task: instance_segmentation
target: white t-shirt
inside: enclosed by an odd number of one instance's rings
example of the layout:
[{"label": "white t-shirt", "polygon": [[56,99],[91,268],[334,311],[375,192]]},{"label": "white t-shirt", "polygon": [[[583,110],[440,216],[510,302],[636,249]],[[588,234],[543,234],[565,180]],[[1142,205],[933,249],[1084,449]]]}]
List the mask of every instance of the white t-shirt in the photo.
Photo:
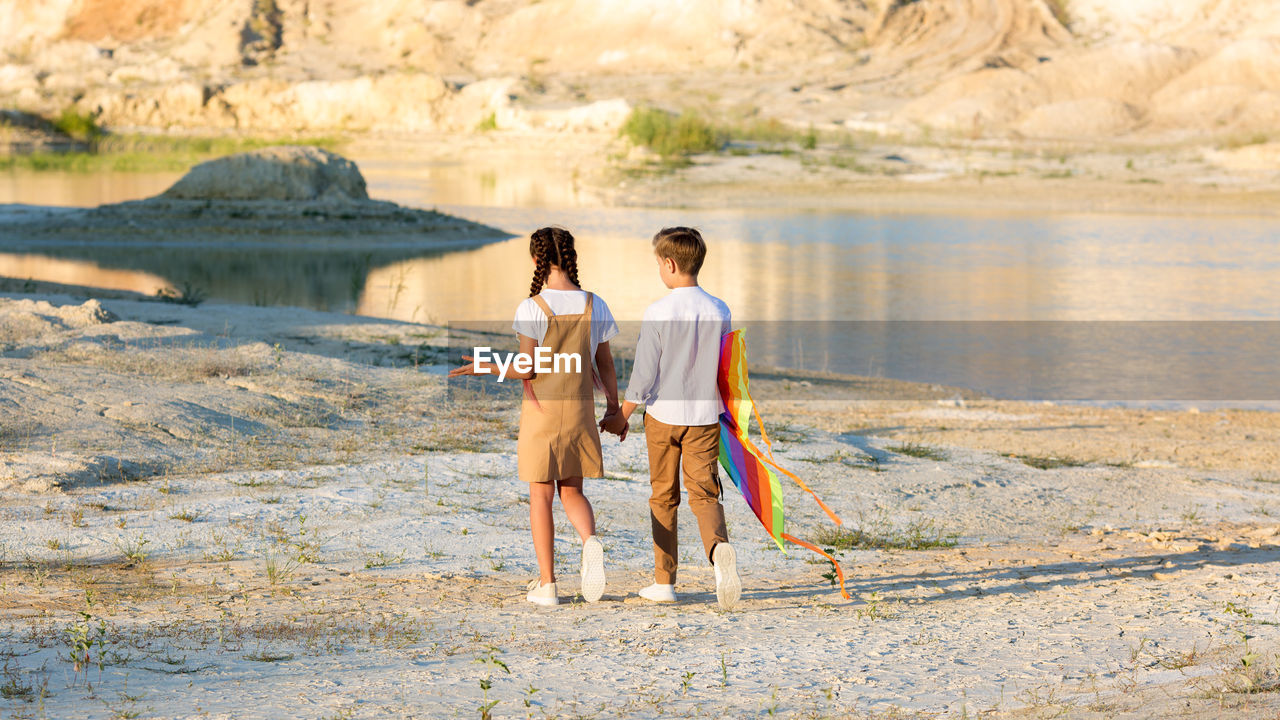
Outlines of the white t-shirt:
[{"label": "white t-shirt", "polygon": [[[523,301],[517,308],[512,328],[518,333],[531,338],[541,345],[544,340],[548,325],[546,315],[532,297]],[[619,328],[606,303],[599,295],[595,293],[592,305],[591,340],[591,359],[593,363],[597,347],[600,343],[609,341],[619,333]],[[586,291],[578,290],[556,290],[544,288],[540,293],[554,314],[561,315],[580,314],[585,311],[587,295]]]}]

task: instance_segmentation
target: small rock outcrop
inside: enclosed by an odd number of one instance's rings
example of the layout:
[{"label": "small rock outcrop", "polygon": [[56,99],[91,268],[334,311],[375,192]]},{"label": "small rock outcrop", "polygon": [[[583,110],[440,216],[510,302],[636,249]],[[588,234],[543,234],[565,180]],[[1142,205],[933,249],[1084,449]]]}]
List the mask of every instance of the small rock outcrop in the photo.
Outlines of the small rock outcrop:
[{"label": "small rock outcrop", "polygon": [[0,236],[37,247],[52,240],[99,243],[222,244],[277,245],[302,242],[315,249],[388,248],[467,247],[511,237],[502,230],[432,210],[402,206],[390,201],[370,199],[364,178],[355,163],[332,152],[313,147],[276,146],[216,159],[197,165],[165,192],[149,198],[99,206],[91,209],[21,214],[8,218],[0,217]]},{"label": "small rock outcrop", "polygon": [[356,202],[369,200],[366,183],[355,163],[329,151],[314,146],[285,146],[270,147],[207,161],[194,167],[179,181],[163,193],[162,197],[187,200],[250,200]]}]

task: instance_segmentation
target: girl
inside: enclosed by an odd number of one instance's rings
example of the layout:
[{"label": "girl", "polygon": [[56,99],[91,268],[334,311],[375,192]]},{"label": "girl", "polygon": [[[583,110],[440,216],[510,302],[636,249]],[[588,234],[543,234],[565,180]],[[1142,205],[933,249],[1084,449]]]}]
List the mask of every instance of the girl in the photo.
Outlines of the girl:
[{"label": "girl", "polygon": [[[620,332],[604,300],[579,287],[574,239],[566,229],[549,227],[534,231],[528,248],[535,267],[529,296],[517,309],[513,326],[518,335],[521,355],[533,358],[536,347],[546,347],[553,353],[572,353],[581,358],[579,366],[559,367],[550,373],[508,371],[507,377],[525,381],[517,449],[519,478],[529,484],[531,530],[539,567],[539,579],[530,583],[527,601],[548,607],[558,603],[554,566],[552,502],[557,490],[566,514],[583,541],[580,591],[587,602],[599,601],[604,589],[603,547],[595,536],[594,510],[583,493],[583,476],[603,477],[600,439],[594,414],[593,393],[594,365],[607,400],[606,416],[619,408],[616,373],[608,341]],[[467,364],[450,371],[450,377],[495,372],[491,366],[477,365],[472,357],[463,356]]]}]

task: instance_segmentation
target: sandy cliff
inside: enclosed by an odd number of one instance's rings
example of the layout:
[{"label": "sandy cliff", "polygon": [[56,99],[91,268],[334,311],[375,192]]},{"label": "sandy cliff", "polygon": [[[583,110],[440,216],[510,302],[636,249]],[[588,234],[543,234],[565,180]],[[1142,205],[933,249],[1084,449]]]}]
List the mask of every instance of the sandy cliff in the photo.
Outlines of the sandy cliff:
[{"label": "sandy cliff", "polygon": [[656,101],[675,107],[692,104],[766,114],[798,123],[912,134],[928,127],[978,137],[1178,140],[1235,133],[1264,133],[1280,126],[1280,6],[1266,0],[956,0],[389,0],[373,3],[343,0],[58,0],[40,3],[0,0],[0,105],[50,112],[74,103],[111,125],[269,130],[471,131],[481,124],[500,129],[605,129],[617,126],[632,102]]}]

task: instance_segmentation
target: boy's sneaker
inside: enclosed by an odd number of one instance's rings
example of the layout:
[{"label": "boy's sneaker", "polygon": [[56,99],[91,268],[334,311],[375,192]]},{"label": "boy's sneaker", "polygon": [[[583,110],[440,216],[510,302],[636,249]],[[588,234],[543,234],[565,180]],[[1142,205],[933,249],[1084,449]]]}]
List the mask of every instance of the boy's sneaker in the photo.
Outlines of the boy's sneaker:
[{"label": "boy's sneaker", "polygon": [[675,593],[673,584],[656,584],[656,583],[640,590],[638,594],[643,598],[653,602],[666,603],[673,603],[677,601],[677,597]]},{"label": "boy's sneaker", "polygon": [[717,543],[712,555],[716,586],[716,593],[719,606],[723,609],[728,610],[735,606],[740,598],[742,586],[736,567],[736,554],[734,550],[727,542]]},{"label": "boy's sneaker", "polygon": [[584,542],[582,552],[582,560],[580,573],[581,581],[581,593],[587,603],[592,603],[599,601],[603,594],[606,581],[603,560],[603,546],[594,534]]},{"label": "boy's sneaker", "polygon": [[532,603],[542,606],[554,606],[558,605],[558,598],[556,584],[555,582],[540,585],[538,580],[534,580],[529,583],[528,589],[527,600]]}]

